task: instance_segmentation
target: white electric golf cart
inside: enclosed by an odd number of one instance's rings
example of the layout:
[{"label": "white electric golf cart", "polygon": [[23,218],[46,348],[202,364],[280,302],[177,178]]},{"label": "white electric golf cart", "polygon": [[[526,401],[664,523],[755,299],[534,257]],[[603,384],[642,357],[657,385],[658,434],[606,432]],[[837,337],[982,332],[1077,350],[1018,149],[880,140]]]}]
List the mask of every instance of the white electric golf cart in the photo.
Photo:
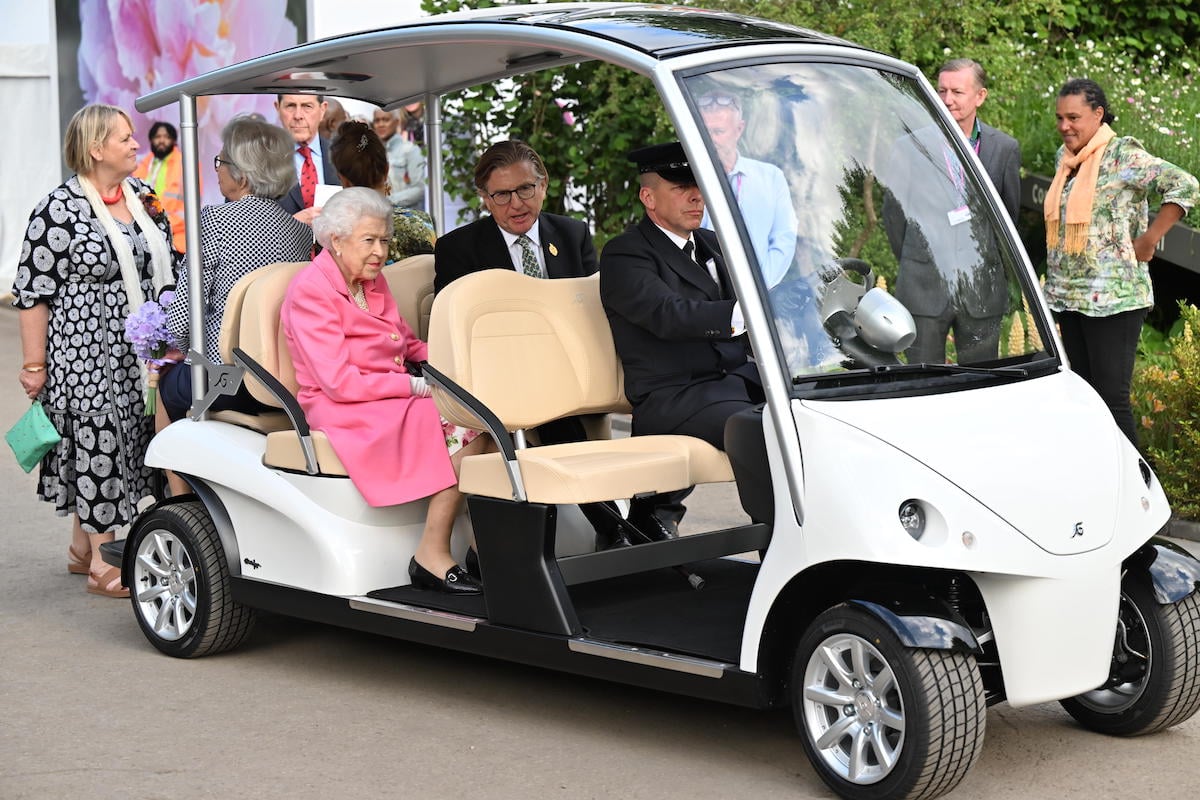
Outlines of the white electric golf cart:
[{"label": "white electric golf cart", "polygon": [[[1179,724],[1200,708],[1200,562],[1155,536],[1170,516],[1162,488],[1095,393],[1068,368],[1027,257],[991,183],[928,84],[915,67],[819,33],[722,13],[630,4],[561,4],[492,9],[311,43],[204,75],[138,99],[142,112],[178,102],[187,177],[189,252],[199,251],[195,99],[211,94],[322,93],[395,107],[425,98],[435,217],[440,217],[440,97],[460,89],[590,60],[607,61],[650,78],[686,150],[722,244],[766,391],[765,405],[729,419],[724,452],[685,436],[612,436],[566,445],[529,445],[523,432],[551,419],[580,414],[602,422],[629,409],[595,278],[537,281],[508,270],[488,270],[457,281],[432,300],[432,256],[417,256],[384,271],[402,312],[430,341],[429,375],[444,416],[492,433],[501,452],[467,459],[460,478],[469,506],[455,530],[455,555],[476,546],[486,592],[469,598],[412,588],[405,568],[422,530],[425,503],[373,509],[362,500],[324,436],[305,423],[277,316],[287,282],[303,265],[276,264],[246,277],[231,296],[221,342],[201,342],[200,275],[191,273],[194,349],[220,348],[227,366],[206,371],[197,357],[194,413],[155,437],[147,462],[182,474],[195,492],[151,506],[107,556],[122,567],[136,620],[153,646],[178,658],[218,653],[246,639],[257,608],[443,647],[753,707],[791,706],[812,767],[845,798],[932,798],[953,790],[981,751],[988,704],[1058,701],[1083,725],[1108,734],[1139,735]],[[782,169],[795,222],[794,254],[783,278],[768,286],[739,204],[742,182],[727,178],[702,119],[698,99],[716,89],[739,98],[746,126],[741,155]],[[598,552],[576,506],[733,481],[748,524]],[[1001,298],[988,351],[949,340],[946,358],[920,364],[906,355],[916,332],[896,231],[924,240],[928,287],[964,315]],[[206,411],[210,398],[243,382],[280,413],[254,417]],[[928,199],[949,188],[960,194],[952,215]]]}]

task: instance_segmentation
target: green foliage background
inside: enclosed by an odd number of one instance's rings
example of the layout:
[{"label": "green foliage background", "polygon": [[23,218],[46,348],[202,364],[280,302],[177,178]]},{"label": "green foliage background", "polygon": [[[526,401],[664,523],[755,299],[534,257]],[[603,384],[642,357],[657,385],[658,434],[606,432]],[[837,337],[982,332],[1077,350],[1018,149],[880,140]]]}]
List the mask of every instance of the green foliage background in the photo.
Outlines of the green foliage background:
[{"label": "green foliage background", "polygon": [[[1151,152],[1200,173],[1200,83],[1192,76],[1200,50],[1200,15],[1195,0],[1110,0],[1087,3],[1076,0],[961,0],[955,3],[915,3],[910,0],[685,0],[684,5],[720,9],[784,22],[832,34],[913,63],[930,77],[947,58],[969,56],[983,63],[990,74],[991,92],[981,115],[1020,140],[1026,170],[1050,175],[1059,141],[1054,125],[1054,95],[1066,77],[1090,76],[1105,86],[1118,117],[1117,133],[1137,136]],[[469,205],[465,216],[472,219],[480,205],[470,180],[475,160],[490,143],[511,137],[527,139],[544,158],[551,176],[547,210],[580,209],[594,229],[599,246],[641,215],[625,153],[639,145],[673,137],[673,131],[648,80],[607,64],[585,64],[524,77],[507,88],[487,86],[469,90],[449,102],[444,120],[446,135],[446,185]],[[422,8],[431,14],[524,3],[489,0],[423,0]],[[577,129],[563,123],[563,111],[572,113],[582,123]],[[1200,212],[1194,210],[1188,221],[1200,227]]]}]

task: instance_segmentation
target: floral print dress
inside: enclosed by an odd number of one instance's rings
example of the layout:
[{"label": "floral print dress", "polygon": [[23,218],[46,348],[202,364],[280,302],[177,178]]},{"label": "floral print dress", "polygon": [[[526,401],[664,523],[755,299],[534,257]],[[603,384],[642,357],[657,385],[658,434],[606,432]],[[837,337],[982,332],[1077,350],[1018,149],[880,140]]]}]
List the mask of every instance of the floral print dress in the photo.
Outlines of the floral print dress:
[{"label": "floral print dress", "polygon": [[[1187,211],[1200,202],[1200,189],[1195,178],[1180,168],[1148,153],[1137,140],[1130,137],[1116,137],[1109,142],[1102,156],[1087,243],[1082,253],[1066,253],[1063,248],[1066,226],[1062,226],[1059,244],[1048,251],[1045,295],[1050,308],[1056,311],[1075,311],[1092,317],[1104,317],[1153,305],[1153,293],[1148,266],[1137,261],[1132,242],[1148,228],[1148,194],[1162,195],[1162,201],[1178,204]],[[1062,192],[1060,215],[1064,220],[1067,200],[1076,182],[1071,178]],[[1062,159],[1064,150],[1060,147],[1058,161]]]},{"label": "floral print dress", "polygon": [[[141,499],[154,494],[154,470],[144,464],[144,455],[154,432],[153,417],[144,416],[139,362],[123,330],[130,311],[119,263],[74,176],[39,202],[30,217],[13,287],[14,307],[27,310],[42,302],[49,306],[46,354],[47,380],[40,399],[63,439],[42,460],[38,490],[41,499],[54,503],[57,516],[77,512],[85,532],[108,532],[131,522]],[[171,229],[162,208],[146,183],[131,179],[158,229],[142,232],[135,223],[115,222],[129,242],[141,276],[142,290],[146,298],[154,297],[146,235],[171,237]]]}]

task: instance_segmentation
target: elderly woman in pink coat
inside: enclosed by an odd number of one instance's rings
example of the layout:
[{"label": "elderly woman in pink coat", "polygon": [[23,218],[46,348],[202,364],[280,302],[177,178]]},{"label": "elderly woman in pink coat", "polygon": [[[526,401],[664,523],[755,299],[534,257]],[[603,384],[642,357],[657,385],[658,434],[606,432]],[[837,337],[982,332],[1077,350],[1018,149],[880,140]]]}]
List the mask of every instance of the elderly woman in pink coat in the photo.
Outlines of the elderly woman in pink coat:
[{"label": "elderly woman in pink coat", "polygon": [[325,249],[290,283],[281,312],[299,387],[298,399],[313,429],[322,430],[364,499],[372,506],[400,504],[431,495],[424,532],[408,570],[414,586],[459,594],[480,593],[481,584],[456,564],[450,552],[451,530],[463,500],[456,479],[458,462],[466,455],[482,452],[488,438],[447,424],[440,417],[425,379],[408,373],[406,362],[421,362],[427,358],[427,347],[400,316],[381,269],[387,260],[393,209],[380,193],[366,188],[347,188],[333,196],[313,222],[314,236]]}]

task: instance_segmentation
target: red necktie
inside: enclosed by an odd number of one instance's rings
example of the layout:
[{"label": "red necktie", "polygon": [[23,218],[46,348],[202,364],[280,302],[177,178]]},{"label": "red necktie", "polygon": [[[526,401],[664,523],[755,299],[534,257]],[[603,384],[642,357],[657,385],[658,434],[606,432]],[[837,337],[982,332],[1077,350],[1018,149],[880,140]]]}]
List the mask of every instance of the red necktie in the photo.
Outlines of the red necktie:
[{"label": "red necktie", "polygon": [[305,159],[301,170],[300,185],[304,207],[309,208],[314,205],[317,180],[316,168],[313,161],[311,147],[307,143],[299,145],[297,152]]}]

